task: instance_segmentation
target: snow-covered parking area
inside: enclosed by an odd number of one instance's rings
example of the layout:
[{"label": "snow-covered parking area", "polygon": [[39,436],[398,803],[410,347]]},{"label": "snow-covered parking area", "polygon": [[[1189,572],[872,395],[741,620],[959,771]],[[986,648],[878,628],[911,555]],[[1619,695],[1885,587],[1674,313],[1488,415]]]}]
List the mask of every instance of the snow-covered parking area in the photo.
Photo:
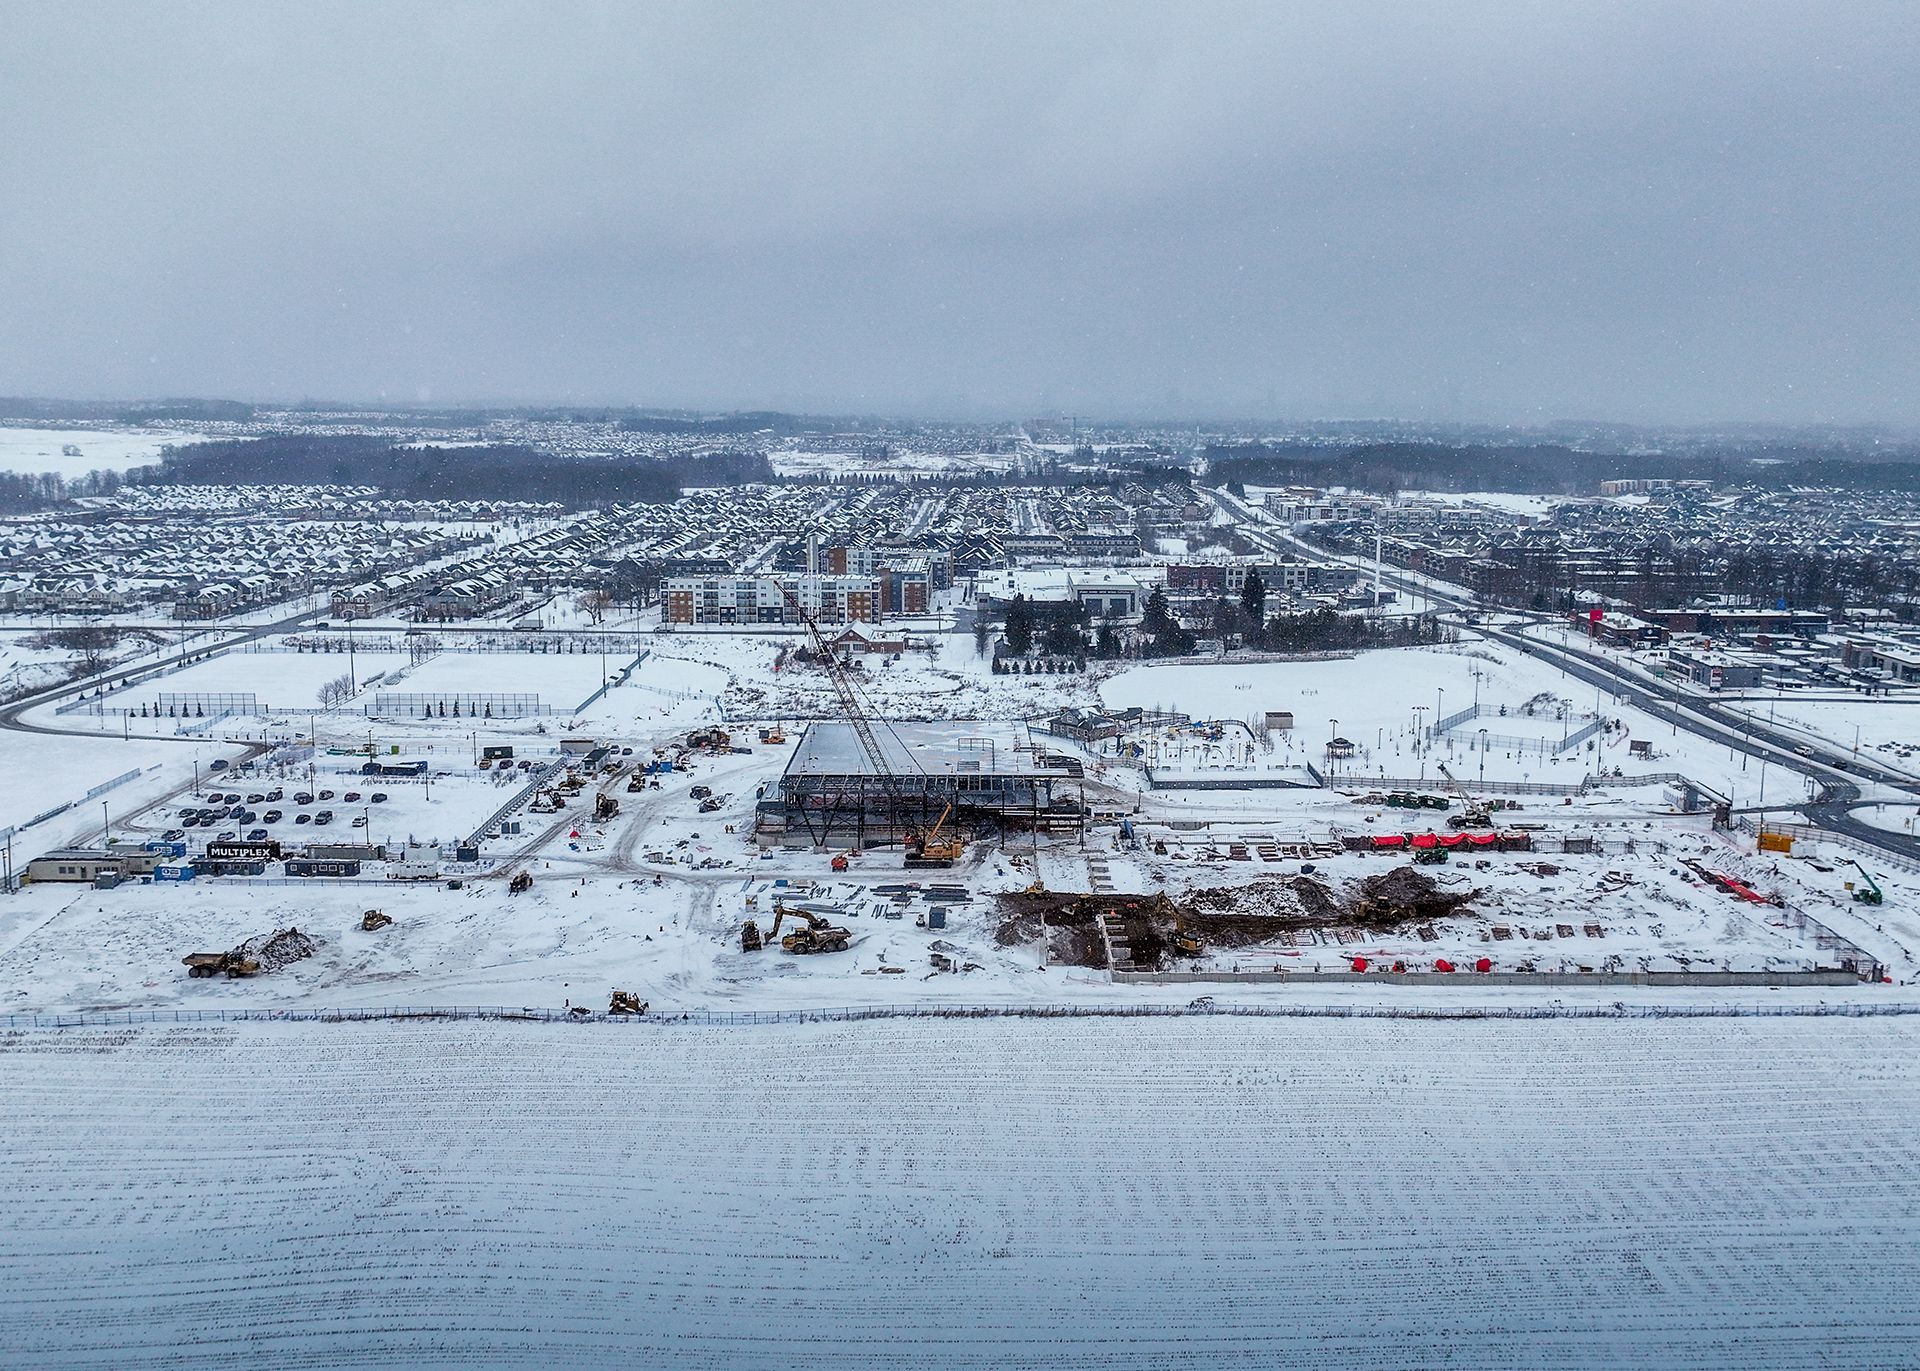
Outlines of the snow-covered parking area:
[{"label": "snow-covered parking area", "polygon": [[1396,1021],[1199,1018],[1015,1019],[703,1027],[669,1024],[255,1024],[12,1032],[0,1041],[0,1361],[21,1367],[289,1366],[797,1368],[1600,1367],[1903,1367],[1920,1358],[1920,1018]]}]

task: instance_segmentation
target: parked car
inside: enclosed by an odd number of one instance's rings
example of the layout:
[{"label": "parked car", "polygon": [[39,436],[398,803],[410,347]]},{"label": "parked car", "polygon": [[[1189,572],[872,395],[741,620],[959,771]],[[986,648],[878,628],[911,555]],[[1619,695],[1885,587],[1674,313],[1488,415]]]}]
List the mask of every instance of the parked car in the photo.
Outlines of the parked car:
[{"label": "parked car", "polygon": [[304,825],[312,822],[312,816],[303,812],[295,815],[295,823],[298,825]]},{"label": "parked car", "polygon": [[265,801],[271,803],[278,802],[283,799],[283,789],[276,787],[266,792],[265,797]]},{"label": "parked car", "polygon": [[247,837],[249,841],[262,841],[268,838],[268,830],[264,828],[254,828],[248,832]]},{"label": "parked car", "polygon": [[313,821],[316,826],[323,826],[333,823],[334,813],[330,810],[321,810],[314,815]]},{"label": "parked car", "polygon": [[246,796],[245,803],[252,805],[257,805],[265,802],[265,797],[264,793],[254,793]]},{"label": "parked car", "polygon": [[328,801],[335,798],[335,791],[324,789],[318,792],[317,799],[321,801]]},{"label": "parked car", "polygon": [[216,840],[221,841],[230,841],[237,838],[237,833],[233,830],[226,830],[219,832],[216,836]]},{"label": "parked car", "polygon": [[367,816],[363,814],[354,818],[352,822],[352,827],[357,828],[366,827],[368,822]]},{"label": "parked car", "polygon": [[361,794],[358,792],[349,791],[342,797],[345,803],[357,803],[361,802]]},{"label": "parked car", "polygon": [[183,830],[175,828],[165,831],[162,835],[162,840],[170,842],[177,841],[185,836]]},{"label": "parked car", "polygon": [[221,771],[227,769],[229,765],[228,761],[224,759],[217,759],[210,763],[210,770],[215,771]]},{"label": "parked car", "polygon": [[315,797],[309,792],[302,791],[294,793],[293,800],[294,804],[298,806],[302,806],[311,804]]},{"label": "parked car", "polygon": [[262,818],[263,822],[270,824],[279,822],[283,817],[283,811],[277,808],[266,811]]},{"label": "parked car", "polygon": [[385,792],[373,792],[369,797],[370,803],[386,803],[389,797]]}]

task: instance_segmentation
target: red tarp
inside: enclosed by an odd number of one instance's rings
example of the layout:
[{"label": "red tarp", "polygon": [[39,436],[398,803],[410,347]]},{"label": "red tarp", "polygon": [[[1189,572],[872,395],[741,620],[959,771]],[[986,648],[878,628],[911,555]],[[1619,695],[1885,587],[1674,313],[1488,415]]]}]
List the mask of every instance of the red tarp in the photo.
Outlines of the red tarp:
[{"label": "red tarp", "polygon": [[1404,835],[1398,834],[1379,834],[1373,836],[1372,840],[1375,848],[1397,848],[1403,846],[1406,840]]},{"label": "red tarp", "polygon": [[1450,973],[1454,971],[1455,967],[1450,961],[1443,959],[1438,959],[1435,963],[1435,971],[1443,973]]},{"label": "red tarp", "polygon": [[1466,835],[1468,843],[1477,847],[1487,847],[1496,845],[1499,840],[1498,834],[1491,832],[1473,833]]},{"label": "red tarp", "polygon": [[1367,970],[1369,965],[1369,960],[1365,957],[1354,957],[1351,964],[1353,972],[1363,972]]},{"label": "red tarp", "polygon": [[1462,846],[1466,841],[1466,835],[1459,833],[1449,833],[1442,835],[1438,835],[1438,842],[1441,847],[1450,849]]},{"label": "red tarp", "polygon": [[1475,961],[1475,971],[1482,973],[1487,973],[1492,971],[1492,963],[1489,958],[1483,957]]},{"label": "red tarp", "polygon": [[1439,840],[1437,834],[1429,833],[1412,835],[1411,842],[1413,847],[1423,849],[1430,849],[1439,846]]}]

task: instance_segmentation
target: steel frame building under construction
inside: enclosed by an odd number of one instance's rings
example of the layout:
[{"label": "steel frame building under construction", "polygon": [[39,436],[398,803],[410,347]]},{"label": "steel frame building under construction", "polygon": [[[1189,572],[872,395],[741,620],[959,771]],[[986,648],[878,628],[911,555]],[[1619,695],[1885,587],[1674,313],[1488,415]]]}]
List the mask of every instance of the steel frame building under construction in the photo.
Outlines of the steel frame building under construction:
[{"label": "steel frame building under construction", "polygon": [[757,833],[761,843],[859,847],[902,840],[911,832],[928,833],[952,803],[948,826],[972,827],[989,820],[1002,829],[1083,833],[1086,814],[1083,767],[1077,758],[1035,745],[1015,726],[965,722],[942,724],[879,723],[873,726],[874,738],[889,767],[878,773],[852,724],[824,720],[809,725],[780,780],[777,797],[762,802]]}]

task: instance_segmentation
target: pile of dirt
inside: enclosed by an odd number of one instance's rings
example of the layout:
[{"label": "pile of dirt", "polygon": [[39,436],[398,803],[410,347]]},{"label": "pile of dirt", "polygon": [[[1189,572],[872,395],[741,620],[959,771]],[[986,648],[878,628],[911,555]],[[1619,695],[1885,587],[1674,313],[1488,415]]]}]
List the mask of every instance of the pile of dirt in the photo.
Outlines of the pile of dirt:
[{"label": "pile of dirt", "polygon": [[1343,921],[1349,914],[1325,884],[1302,875],[1291,879],[1263,878],[1242,885],[1200,889],[1189,895],[1190,916],[1197,925],[1214,925],[1222,915],[1234,920],[1251,919],[1265,920],[1270,928],[1301,928]]},{"label": "pile of dirt", "polygon": [[1353,903],[1355,913],[1371,922],[1388,921],[1396,923],[1445,916],[1465,905],[1480,893],[1477,889],[1455,894],[1443,891],[1432,878],[1410,866],[1400,866],[1382,874],[1368,877],[1361,882]]},{"label": "pile of dirt", "polygon": [[229,954],[235,962],[256,962],[261,973],[268,973],[313,955],[318,948],[315,941],[295,928],[290,927],[267,935],[259,935],[242,943]]}]

